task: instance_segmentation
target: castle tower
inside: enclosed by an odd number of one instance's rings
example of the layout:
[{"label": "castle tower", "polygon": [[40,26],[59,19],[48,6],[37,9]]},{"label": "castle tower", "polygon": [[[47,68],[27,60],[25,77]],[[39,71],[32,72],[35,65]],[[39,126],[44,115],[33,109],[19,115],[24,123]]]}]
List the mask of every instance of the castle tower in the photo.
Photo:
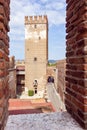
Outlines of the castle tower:
[{"label": "castle tower", "polygon": [[[48,58],[48,23],[47,16],[26,16],[25,19],[25,87],[29,90],[34,90],[36,94],[39,91],[44,90],[44,88],[46,85],[46,70]],[[35,85],[36,83],[36,87]]]}]

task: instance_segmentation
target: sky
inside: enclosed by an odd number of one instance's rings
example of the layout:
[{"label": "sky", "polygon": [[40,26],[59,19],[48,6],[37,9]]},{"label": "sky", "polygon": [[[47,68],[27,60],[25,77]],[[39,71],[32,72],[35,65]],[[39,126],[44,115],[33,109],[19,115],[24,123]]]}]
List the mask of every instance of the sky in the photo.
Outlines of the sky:
[{"label": "sky", "polygon": [[43,15],[47,15],[48,19],[49,26],[48,37],[48,59],[52,59],[57,60],[64,59],[65,57],[65,34],[66,36],[65,29],[65,20],[66,14],[65,9],[66,11],[66,5],[65,0],[11,0],[10,7],[10,23],[9,21],[10,29],[9,35],[10,37],[10,56],[15,56],[16,61],[17,60],[21,60],[25,58],[24,54],[25,48],[24,49],[25,41],[25,32],[24,17],[27,16]]}]

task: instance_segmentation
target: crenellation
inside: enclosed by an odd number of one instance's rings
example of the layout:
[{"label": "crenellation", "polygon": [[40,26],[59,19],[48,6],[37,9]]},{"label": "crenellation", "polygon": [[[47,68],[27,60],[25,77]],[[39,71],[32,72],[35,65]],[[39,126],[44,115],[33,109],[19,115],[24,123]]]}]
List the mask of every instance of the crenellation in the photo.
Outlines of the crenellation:
[{"label": "crenellation", "polygon": [[35,16],[33,18],[36,22],[38,18],[39,17]]},{"label": "crenellation", "polygon": [[42,20],[42,16],[39,16],[39,20]]},{"label": "crenellation", "polygon": [[29,22],[32,21],[33,21],[33,17],[31,16],[28,17]]},{"label": "crenellation", "polygon": [[40,23],[38,24],[42,23],[47,23],[47,16],[45,14],[44,16],[40,15],[38,16],[25,16],[25,26],[27,24],[29,24]]}]

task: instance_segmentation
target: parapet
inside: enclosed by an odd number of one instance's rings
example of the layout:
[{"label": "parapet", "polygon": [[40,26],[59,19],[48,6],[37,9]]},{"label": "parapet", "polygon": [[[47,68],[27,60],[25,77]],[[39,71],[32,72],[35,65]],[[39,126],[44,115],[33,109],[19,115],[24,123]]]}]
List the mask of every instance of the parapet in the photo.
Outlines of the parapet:
[{"label": "parapet", "polygon": [[43,23],[47,23],[48,22],[47,15],[42,15],[44,16],[40,15],[42,16],[25,16],[25,25],[28,24]]}]

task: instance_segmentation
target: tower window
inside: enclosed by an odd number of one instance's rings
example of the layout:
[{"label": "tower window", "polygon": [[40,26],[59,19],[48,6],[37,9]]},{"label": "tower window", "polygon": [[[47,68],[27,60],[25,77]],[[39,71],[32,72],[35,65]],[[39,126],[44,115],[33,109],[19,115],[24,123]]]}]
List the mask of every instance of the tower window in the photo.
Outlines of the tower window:
[{"label": "tower window", "polygon": [[39,37],[39,41],[41,39],[40,35]]},{"label": "tower window", "polygon": [[34,61],[37,61],[37,57],[34,57]]},{"label": "tower window", "polygon": [[34,28],[37,28],[37,25],[35,23]]}]

